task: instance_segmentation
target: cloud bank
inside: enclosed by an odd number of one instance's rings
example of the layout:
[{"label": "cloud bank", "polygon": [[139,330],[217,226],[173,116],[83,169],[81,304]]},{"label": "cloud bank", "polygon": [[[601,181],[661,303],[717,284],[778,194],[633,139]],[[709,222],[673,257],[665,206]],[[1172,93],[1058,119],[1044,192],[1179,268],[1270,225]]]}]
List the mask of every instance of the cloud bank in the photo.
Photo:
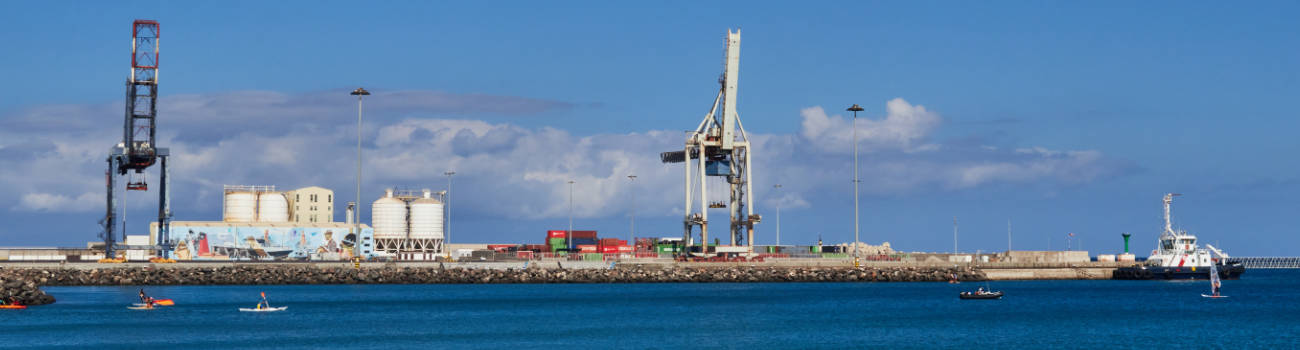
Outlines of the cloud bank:
[{"label": "cloud bank", "polygon": [[[445,189],[445,171],[456,170],[454,203],[458,215],[526,219],[556,218],[568,216],[569,180],[573,180],[574,213],[579,217],[624,216],[635,189],[638,215],[661,216],[681,214],[683,205],[681,164],[660,164],[658,153],[682,148],[684,136],[680,131],[656,130],[624,134],[575,135],[554,127],[530,128],[471,119],[482,114],[525,115],[573,108],[569,103],[507,96],[463,95],[423,91],[395,91],[367,101],[363,148],[365,162],[363,210],[388,187]],[[183,213],[220,211],[222,184],[274,185],[283,189],[317,185],[334,189],[342,201],[353,196],[356,138],[355,121],[347,116],[356,100],[337,98],[337,92],[294,95],[260,91],[162,98],[160,144],[172,148],[173,201],[178,220],[214,220],[218,217],[190,217]],[[901,99],[887,101],[885,116],[858,115],[858,132],[864,195],[883,196],[905,195],[918,192],[953,191],[998,184],[1079,185],[1117,174],[1124,168],[1095,150],[1050,150],[1032,146],[1015,149],[944,144],[933,135],[945,122],[939,113]],[[0,196],[19,199],[5,209],[11,218],[24,212],[91,212],[101,210],[106,151],[120,139],[120,104],[39,106],[0,119]],[[801,129],[788,134],[750,134],[755,157],[755,196],[759,205],[770,206],[780,197],[784,209],[812,208],[852,187],[852,116],[829,115],[820,106],[800,110]],[[776,183],[784,185],[779,194],[770,191]],[[639,176],[630,187],[629,174]]]}]

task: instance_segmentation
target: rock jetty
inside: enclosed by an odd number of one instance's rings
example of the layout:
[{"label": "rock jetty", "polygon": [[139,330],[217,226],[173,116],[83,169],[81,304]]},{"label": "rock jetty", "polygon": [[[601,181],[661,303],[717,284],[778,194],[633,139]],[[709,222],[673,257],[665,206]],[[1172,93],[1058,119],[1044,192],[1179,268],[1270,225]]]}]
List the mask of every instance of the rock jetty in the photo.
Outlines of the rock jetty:
[{"label": "rock jetty", "polygon": [[29,305],[49,304],[54,299],[40,291],[36,286],[216,285],[329,284],[500,284],[523,283],[698,283],[761,282],[894,282],[947,281],[954,276],[960,280],[985,280],[983,271],[963,268],[900,267],[880,268],[731,266],[723,267],[621,266],[611,269],[553,269],[533,268],[499,269],[442,267],[437,266],[405,267],[398,265],[366,266],[361,268],[304,264],[258,265],[251,264],[227,266],[172,266],[77,268],[0,268],[0,296],[13,295]]},{"label": "rock jetty", "polygon": [[0,274],[0,301],[7,303],[17,302],[26,305],[42,305],[54,303],[55,299],[38,288],[37,284],[34,280],[18,278],[6,273]]}]

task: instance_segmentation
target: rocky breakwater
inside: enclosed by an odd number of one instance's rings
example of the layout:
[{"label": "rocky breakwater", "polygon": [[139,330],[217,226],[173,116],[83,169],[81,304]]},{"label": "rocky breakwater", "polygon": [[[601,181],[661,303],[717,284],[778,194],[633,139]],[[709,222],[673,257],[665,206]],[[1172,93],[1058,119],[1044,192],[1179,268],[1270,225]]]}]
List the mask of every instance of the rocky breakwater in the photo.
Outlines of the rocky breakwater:
[{"label": "rocky breakwater", "polygon": [[509,283],[683,283],[732,282],[890,282],[947,281],[954,275],[960,280],[985,280],[984,272],[974,269],[905,267],[893,268],[787,267],[740,266],[718,267],[620,266],[613,269],[479,269],[446,267],[405,267],[398,265],[366,266],[359,268],[303,264],[251,265],[217,267],[173,266],[95,268],[91,269],[0,269],[0,279],[25,281],[47,286],[170,285],[347,284],[466,284]]},{"label": "rocky breakwater", "polygon": [[0,273],[0,301],[7,303],[11,303],[16,302],[25,305],[42,305],[54,303],[55,299],[41,290],[35,280],[16,278],[4,273]]}]

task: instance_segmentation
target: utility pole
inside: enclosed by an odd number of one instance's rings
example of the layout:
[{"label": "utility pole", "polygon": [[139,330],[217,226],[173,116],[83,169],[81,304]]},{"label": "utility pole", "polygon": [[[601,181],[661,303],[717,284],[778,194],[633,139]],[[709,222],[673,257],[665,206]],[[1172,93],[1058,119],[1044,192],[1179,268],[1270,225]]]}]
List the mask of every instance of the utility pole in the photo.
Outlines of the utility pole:
[{"label": "utility pole", "polygon": [[1011,225],[1011,221],[1012,220],[1008,219],[1008,226],[1007,224],[1008,230],[1008,243],[1007,241],[1008,247],[1008,254],[1012,251],[1011,244],[1012,232]]},{"label": "utility pole", "polygon": [[631,189],[630,191],[632,198],[630,214],[631,223],[630,224],[629,239],[629,243],[634,246],[636,245],[635,238],[635,227],[636,191],[634,185],[635,179],[638,177],[635,175],[630,175],[626,176],[630,179]]},{"label": "utility pole", "polygon": [[443,247],[448,260],[450,260],[450,250],[448,249],[451,233],[451,202],[452,182],[452,178],[456,173],[453,171],[448,171],[443,174],[448,177],[448,187],[445,199],[446,201],[445,205],[446,211],[446,233],[443,242]]},{"label": "utility pole", "polygon": [[[781,221],[780,217],[781,209],[781,203],[784,197],[778,194],[776,215],[776,245],[779,250],[780,242],[780,237]],[[774,184],[775,191],[779,191],[782,185],[778,184]]]},{"label": "utility pole", "polygon": [[566,240],[568,243],[568,247],[571,252],[574,247],[572,236],[573,228],[573,185],[575,181],[571,180],[567,182],[569,185],[569,227],[566,236]]},{"label": "utility pole", "polygon": [[358,97],[357,139],[356,199],[357,205],[354,212],[356,216],[354,223],[354,237],[357,237],[359,243],[361,240],[360,215],[362,168],[362,150],[361,146],[362,130],[362,104],[364,96],[372,94],[363,88],[360,87],[349,93]]},{"label": "utility pole", "polygon": [[847,111],[853,111],[852,127],[853,131],[854,175],[853,179],[854,187],[854,234],[855,238],[854,247],[854,266],[859,267],[859,229],[860,225],[859,216],[859,187],[860,181],[859,176],[858,153],[858,147],[856,125],[857,112],[865,110],[857,104],[853,104]]}]

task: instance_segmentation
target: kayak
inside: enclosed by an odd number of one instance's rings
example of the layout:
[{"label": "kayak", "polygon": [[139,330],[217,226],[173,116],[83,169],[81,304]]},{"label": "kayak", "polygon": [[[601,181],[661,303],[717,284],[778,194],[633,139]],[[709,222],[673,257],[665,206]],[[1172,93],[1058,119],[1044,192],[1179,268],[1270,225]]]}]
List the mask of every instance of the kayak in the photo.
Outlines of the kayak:
[{"label": "kayak", "polygon": [[254,308],[239,308],[239,311],[244,312],[270,312],[283,311],[287,309],[287,306],[280,306],[282,307],[260,308],[262,309]]},{"label": "kayak", "polygon": [[0,309],[25,309],[28,307],[25,305],[0,305]]},{"label": "kayak", "polygon": [[[170,299],[164,299],[160,300],[155,300],[154,306],[173,306],[176,304]],[[135,303],[132,305],[137,306],[145,306],[145,304],[143,303]]]}]

